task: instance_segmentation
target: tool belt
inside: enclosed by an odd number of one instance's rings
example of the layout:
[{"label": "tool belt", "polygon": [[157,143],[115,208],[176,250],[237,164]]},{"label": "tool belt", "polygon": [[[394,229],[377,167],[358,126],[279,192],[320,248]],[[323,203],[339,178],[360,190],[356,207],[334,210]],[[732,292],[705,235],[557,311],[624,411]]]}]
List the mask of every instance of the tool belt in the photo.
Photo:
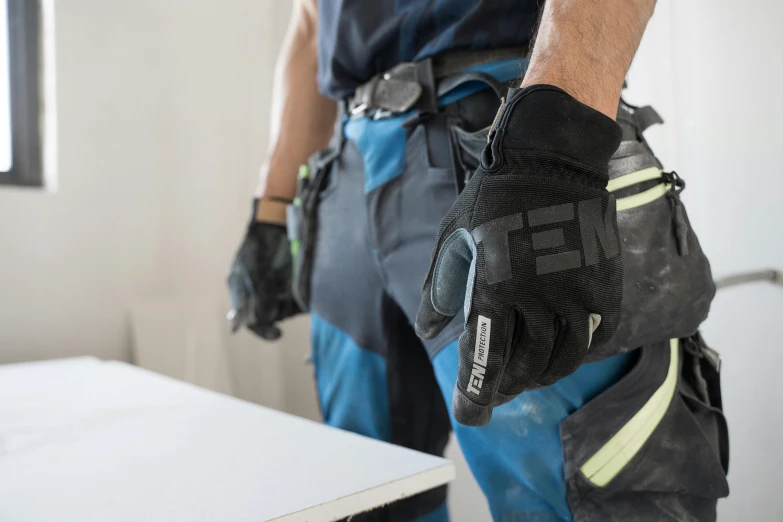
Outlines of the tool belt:
[{"label": "tool belt", "polygon": [[464,51],[442,54],[416,62],[404,62],[385,72],[375,76],[366,83],[357,88],[353,96],[348,99],[348,110],[353,115],[364,115],[376,118],[405,112],[416,107],[420,114],[437,112],[437,98],[454,88],[456,84],[474,80],[483,81],[499,92],[500,84],[487,74],[465,71],[472,67],[501,60],[526,56],[528,47],[514,47],[479,51]]}]

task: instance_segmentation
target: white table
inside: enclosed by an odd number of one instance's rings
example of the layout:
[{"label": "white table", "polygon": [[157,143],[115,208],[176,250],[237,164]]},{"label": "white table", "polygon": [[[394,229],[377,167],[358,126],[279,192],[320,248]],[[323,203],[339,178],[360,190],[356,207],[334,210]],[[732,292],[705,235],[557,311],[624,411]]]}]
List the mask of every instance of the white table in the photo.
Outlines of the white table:
[{"label": "white table", "polygon": [[194,522],[333,521],[447,483],[455,476],[452,462],[341,431],[203,389],[123,363],[81,358],[0,366],[0,522]]}]

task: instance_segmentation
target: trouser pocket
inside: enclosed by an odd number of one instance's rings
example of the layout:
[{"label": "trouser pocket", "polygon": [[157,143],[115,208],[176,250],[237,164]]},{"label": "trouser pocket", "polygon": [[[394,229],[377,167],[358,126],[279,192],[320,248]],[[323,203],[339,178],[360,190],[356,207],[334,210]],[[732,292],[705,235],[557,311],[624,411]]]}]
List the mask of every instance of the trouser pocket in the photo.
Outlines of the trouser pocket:
[{"label": "trouser pocket", "polygon": [[449,112],[455,116],[456,124],[449,126],[450,139],[453,145],[455,163],[458,173],[460,190],[468,182],[480,164],[481,153],[487,143],[490,127],[500,106],[501,100],[493,90],[485,90],[468,97],[447,108]]},{"label": "trouser pocket", "polygon": [[715,521],[717,499],[727,496],[728,436],[721,408],[717,365],[711,363],[699,336],[645,345],[633,369],[613,386],[566,419],[560,427],[569,504],[576,522]]}]

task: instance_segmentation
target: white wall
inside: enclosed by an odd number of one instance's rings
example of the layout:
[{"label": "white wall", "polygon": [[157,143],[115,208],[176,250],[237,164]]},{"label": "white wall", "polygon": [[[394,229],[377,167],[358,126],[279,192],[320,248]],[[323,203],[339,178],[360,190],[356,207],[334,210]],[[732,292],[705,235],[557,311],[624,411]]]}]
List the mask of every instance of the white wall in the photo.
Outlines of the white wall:
[{"label": "white wall", "polygon": [[[124,319],[128,300],[136,293],[160,291],[165,285],[164,274],[157,268],[163,257],[165,241],[165,199],[167,150],[169,129],[164,125],[169,102],[153,79],[165,76],[167,58],[158,45],[165,37],[165,27],[156,10],[136,7],[125,1],[121,10],[96,0],[59,4],[57,35],[59,70],[60,192],[54,195],[35,190],[0,189],[0,243],[3,252],[0,258],[0,359],[7,360],[27,359],[86,352],[113,358],[126,357],[128,345]],[[137,38],[143,27],[148,38]]]},{"label": "white wall", "polygon": [[[770,267],[783,268],[783,209],[778,198],[783,188],[783,173],[778,156],[783,142],[783,105],[779,92],[783,74],[779,64],[783,38],[778,22],[783,16],[783,4],[774,0],[739,2],[728,0],[693,0],[681,2],[659,0],[657,10],[629,78],[629,97],[633,102],[653,104],[667,121],[665,126],[649,131],[650,140],[667,168],[677,170],[689,185],[682,197],[717,277],[738,271]],[[783,501],[778,486],[783,480],[783,456],[777,435],[783,427],[783,388],[778,386],[783,360],[783,288],[764,284],[719,291],[703,330],[706,340],[722,354],[724,407],[728,418],[731,438],[730,497],[719,504],[719,521],[747,520],[750,511],[754,520],[783,520]]]},{"label": "white wall", "polygon": [[[132,307],[149,299],[206,301],[220,314],[228,308],[223,280],[249,214],[250,199],[267,142],[266,125],[274,59],[289,15],[290,3],[267,0],[220,2],[201,0],[72,0],[56,3],[57,98],[59,110],[59,192],[0,189],[0,362],[89,354],[107,358],[128,359],[130,343],[129,313]],[[273,403],[280,401],[277,349],[258,343],[245,334],[231,340],[240,395]]]}]

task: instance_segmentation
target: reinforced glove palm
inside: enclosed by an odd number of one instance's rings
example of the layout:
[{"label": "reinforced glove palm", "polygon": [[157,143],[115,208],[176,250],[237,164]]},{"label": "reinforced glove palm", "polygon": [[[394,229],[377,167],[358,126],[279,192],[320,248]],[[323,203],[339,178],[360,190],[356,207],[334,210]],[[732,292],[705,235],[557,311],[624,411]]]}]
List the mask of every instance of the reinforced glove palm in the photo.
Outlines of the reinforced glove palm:
[{"label": "reinforced glove palm", "polygon": [[244,325],[261,337],[268,340],[276,340],[281,334],[275,323],[301,312],[294,300],[291,291],[292,270],[292,258],[285,227],[271,223],[253,222],[249,225],[246,235],[234,261],[227,281],[233,308],[232,331],[236,331]]},{"label": "reinforced glove palm", "polygon": [[456,421],[470,425],[483,425],[490,421],[492,409],[528,389],[548,385],[576,370],[592,347],[608,342],[619,324],[622,293],[623,269],[619,247],[615,203],[606,189],[608,161],[619,144],[620,130],[615,122],[552,86],[541,85],[511,90],[499,113],[482,158],[483,163],[442,222],[416,322],[417,333],[426,340],[435,337],[464,306],[466,325],[459,341],[460,365],[452,405]]}]

